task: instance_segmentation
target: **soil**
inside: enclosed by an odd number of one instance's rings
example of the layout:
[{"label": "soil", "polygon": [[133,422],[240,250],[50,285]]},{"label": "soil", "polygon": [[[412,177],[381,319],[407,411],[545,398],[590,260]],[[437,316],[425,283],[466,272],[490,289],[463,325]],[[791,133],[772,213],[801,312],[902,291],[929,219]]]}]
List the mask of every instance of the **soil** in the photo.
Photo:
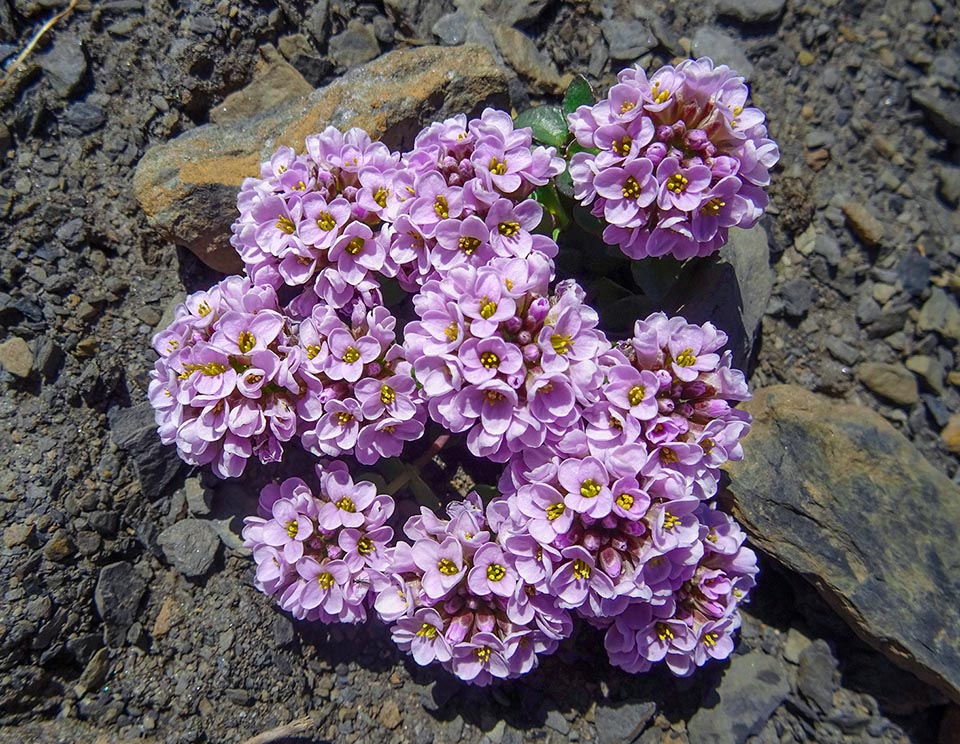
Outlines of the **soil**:
[{"label": "soil", "polygon": [[[451,1],[279,0],[278,5],[247,0],[85,0],[52,28],[0,90],[0,213],[0,389],[0,725],[0,742],[236,742],[309,715],[313,723],[288,741],[385,742],[696,742],[694,715],[707,709],[722,741],[930,742],[959,728],[955,706],[859,642],[804,581],[765,557],[759,586],[746,609],[736,657],[681,680],[662,672],[633,677],[607,665],[599,636],[585,628],[525,679],[476,690],[400,656],[381,625],[312,627],[292,622],[252,587],[252,563],[229,532],[252,505],[251,488],[182,467],[154,440],[151,413],[142,406],[154,357],[149,341],[176,300],[220,277],[152,232],[132,193],[132,173],[146,149],[204,123],[213,106],[251,80],[259,46],[302,33],[310,47],[295,60],[311,83],[322,85],[357,61],[357,40],[343,32],[367,27],[381,52],[433,39],[432,22],[455,9]],[[764,221],[776,280],[752,363],[751,386],[787,382],[880,411],[947,477],[960,481],[959,459],[940,432],[960,410],[956,365],[960,174],[960,26],[953,1],[652,0],[637,17],[626,0],[519,0],[492,4],[491,18],[503,18],[504,7],[561,72],[583,72],[601,90],[632,60],[651,70],[689,52],[740,55],[749,65],[753,102],[765,110],[782,154]],[[206,572],[191,580],[169,565],[156,538],[188,513],[219,532]],[[0,52],[6,68],[60,6],[54,0],[0,0]],[[790,684],[779,699],[746,698],[732,708],[722,693],[760,655]],[[649,49],[626,59],[619,24],[651,30]],[[515,108],[544,99],[537,79],[516,77],[510,88]],[[916,389],[904,399],[870,363],[894,366],[893,381]],[[930,302],[948,305],[947,321],[932,325]]]}]

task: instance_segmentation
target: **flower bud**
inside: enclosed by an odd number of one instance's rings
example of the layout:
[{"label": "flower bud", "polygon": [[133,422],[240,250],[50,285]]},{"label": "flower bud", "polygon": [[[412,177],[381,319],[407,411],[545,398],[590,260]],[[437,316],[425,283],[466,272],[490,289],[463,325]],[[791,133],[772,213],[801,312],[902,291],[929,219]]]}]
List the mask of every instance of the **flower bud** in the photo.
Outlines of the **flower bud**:
[{"label": "flower bud", "polygon": [[582,541],[582,545],[590,552],[596,552],[602,544],[602,538],[599,532],[591,530],[584,534]]},{"label": "flower bud", "polygon": [[530,343],[521,348],[524,360],[529,363],[535,363],[540,359],[541,353],[539,348],[535,343]]},{"label": "flower bud", "polygon": [[513,316],[504,321],[503,326],[508,333],[515,334],[521,330],[522,326],[522,321],[518,316]]},{"label": "flower bud", "polygon": [[606,574],[614,579],[620,575],[622,568],[622,561],[618,552],[608,546],[601,551],[599,557],[600,564]]},{"label": "flower bud", "polygon": [[551,306],[549,300],[545,297],[536,297],[530,304],[526,321],[526,326],[531,329],[538,328],[543,322],[549,312]]},{"label": "flower bud", "polygon": [[701,129],[693,129],[688,131],[684,135],[684,143],[687,148],[696,151],[703,151],[710,142],[705,131]]},{"label": "flower bud", "polygon": [[516,341],[519,345],[524,346],[532,342],[532,334],[527,330],[522,330],[518,333]]}]

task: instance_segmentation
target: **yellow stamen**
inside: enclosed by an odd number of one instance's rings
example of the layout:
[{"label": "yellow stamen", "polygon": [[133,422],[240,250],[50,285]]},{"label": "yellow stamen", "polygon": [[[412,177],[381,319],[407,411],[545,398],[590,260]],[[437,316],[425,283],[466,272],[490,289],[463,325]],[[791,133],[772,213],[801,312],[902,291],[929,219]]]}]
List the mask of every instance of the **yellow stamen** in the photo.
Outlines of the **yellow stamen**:
[{"label": "yellow stamen", "polygon": [[458,249],[469,256],[474,253],[481,243],[479,239],[473,237],[465,236],[458,239]]},{"label": "yellow stamen", "polygon": [[389,385],[384,384],[381,386],[380,397],[381,402],[385,405],[391,404],[395,401],[396,395],[394,390]]},{"label": "yellow stamen", "polygon": [[494,157],[490,160],[489,171],[496,175],[504,175],[507,170],[507,164],[506,160],[501,161]]},{"label": "yellow stamen", "polygon": [[438,629],[434,626],[428,623],[423,623],[421,627],[416,634],[417,636],[427,638],[428,640],[432,640],[436,638],[438,634]]},{"label": "yellow stamen", "polygon": [[573,564],[573,572],[576,579],[581,580],[589,579],[592,572],[591,566],[581,559],[576,559]]},{"label": "yellow stamen", "polygon": [[612,143],[611,148],[615,154],[624,157],[629,154],[632,143],[632,139],[629,135],[625,135],[621,140],[614,140]]},{"label": "yellow stamen", "polygon": [[717,216],[719,213],[721,208],[725,206],[725,202],[718,197],[717,196],[704,204],[701,208],[701,213],[711,216]]},{"label": "yellow stamen", "polygon": [[321,351],[321,347],[317,345],[308,345],[306,348],[307,357],[311,360],[315,358]]},{"label": "yellow stamen", "polygon": [[322,589],[327,590],[331,588],[335,582],[334,577],[328,572],[323,572],[317,576],[318,583]]},{"label": "yellow stamen", "polygon": [[546,514],[549,521],[553,521],[560,517],[565,511],[565,504],[561,502],[562,503],[557,503],[547,507]]},{"label": "yellow stamen", "polygon": [[336,227],[336,223],[332,214],[328,211],[323,211],[319,213],[316,221],[319,228],[325,231],[331,231]]},{"label": "yellow stamen", "polygon": [[697,359],[693,352],[693,348],[686,348],[677,357],[675,361],[678,366],[687,367],[694,365]]},{"label": "yellow stamen", "polygon": [[389,191],[382,186],[379,186],[373,197],[375,202],[382,208],[385,208],[386,206],[387,199],[389,195]]},{"label": "yellow stamen", "polygon": [[664,623],[657,623],[656,626],[657,634],[660,641],[664,641],[668,639],[674,639],[674,634],[672,630],[669,626]]},{"label": "yellow stamen", "polygon": [[352,364],[356,362],[360,359],[360,353],[355,347],[349,346],[345,351],[343,355],[343,361],[349,364]]},{"label": "yellow stamen", "polygon": [[197,308],[197,313],[202,317],[206,316],[212,312],[211,306],[204,300],[200,302]]},{"label": "yellow stamen", "polygon": [[677,194],[683,193],[688,183],[688,179],[680,173],[675,173],[667,180],[667,189]]},{"label": "yellow stamen", "polygon": [[680,460],[675,451],[667,447],[663,447],[660,451],[659,455],[662,462],[668,464],[676,463]]},{"label": "yellow stamen", "polygon": [[715,646],[719,636],[717,633],[711,632],[704,635],[703,640],[704,646],[711,647]]},{"label": "yellow stamen", "polygon": [[498,564],[490,564],[487,568],[486,575],[488,580],[491,581],[498,582],[504,578],[506,574],[505,568]]},{"label": "yellow stamen", "polygon": [[295,231],[296,227],[293,221],[289,218],[285,216],[280,216],[277,221],[276,226],[279,230],[289,235]]},{"label": "yellow stamen", "polygon": [[355,513],[356,509],[355,505],[351,498],[347,496],[345,496],[338,500],[335,504],[337,508],[348,513]]},{"label": "yellow stamen", "polygon": [[587,479],[581,484],[580,493],[583,498],[594,498],[600,494],[602,490],[602,486],[592,479]]},{"label": "yellow stamen", "polygon": [[511,237],[520,231],[520,224],[517,222],[503,222],[498,224],[498,232],[505,237]]},{"label": "yellow stamen", "polygon": [[360,237],[355,237],[346,245],[345,251],[351,255],[356,255],[364,248],[365,240]]},{"label": "yellow stamen", "polygon": [[668,512],[665,512],[664,517],[663,529],[668,530],[672,530],[677,527],[681,526],[681,520],[676,516]]},{"label": "yellow stamen", "polygon": [[551,335],[551,344],[554,350],[557,354],[564,355],[568,353],[572,348],[574,343],[570,335],[556,334]]},{"label": "yellow stamen", "polygon": [[297,520],[289,520],[284,526],[287,533],[290,538],[295,538],[299,530],[299,526]]},{"label": "yellow stamen", "polygon": [[634,498],[630,494],[626,493],[622,493],[616,498],[616,502],[622,509],[627,510],[631,509],[634,503]]},{"label": "yellow stamen", "polygon": [[480,360],[483,366],[488,369],[493,369],[499,367],[500,359],[494,352],[485,352],[480,356]]},{"label": "yellow stamen", "polygon": [[629,176],[624,182],[622,189],[622,193],[625,199],[638,199],[641,193],[641,188],[639,182],[633,176]]},{"label": "yellow stamen", "polygon": [[256,340],[252,332],[244,330],[238,336],[238,348],[242,354],[247,354],[255,348]]},{"label": "yellow stamen", "polygon": [[456,341],[459,335],[459,331],[458,326],[455,322],[451,322],[451,324],[444,330],[444,334],[449,341]]},{"label": "yellow stamen", "polygon": [[620,113],[624,114],[634,109],[637,106],[631,101],[624,100],[621,104],[620,109]]},{"label": "yellow stamen", "polygon": [[491,318],[497,312],[497,304],[491,301],[485,296],[480,304],[480,316],[485,319]]},{"label": "yellow stamen", "polygon": [[638,385],[631,388],[628,393],[628,400],[631,406],[639,405],[643,401],[645,394],[645,387],[641,385]]},{"label": "yellow stamen", "polygon": [[374,551],[375,546],[373,542],[370,538],[365,536],[359,539],[357,543],[357,549],[360,554],[367,555]]},{"label": "yellow stamen", "polygon": [[443,575],[450,576],[457,574],[459,570],[456,564],[451,560],[447,558],[442,558],[438,563],[438,569]]},{"label": "yellow stamen", "polygon": [[479,662],[481,663],[485,663],[489,661],[491,654],[491,649],[487,647],[481,647],[474,650]]},{"label": "yellow stamen", "polygon": [[434,210],[438,217],[442,219],[447,219],[449,216],[449,206],[446,198],[442,195],[437,195],[435,199]]},{"label": "yellow stamen", "polygon": [[354,420],[354,416],[347,412],[339,412],[336,417],[338,425],[343,426],[347,425]]},{"label": "yellow stamen", "polygon": [[487,390],[485,393],[485,398],[488,403],[493,404],[499,403],[500,401],[504,399],[504,395],[498,391],[492,390]]}]

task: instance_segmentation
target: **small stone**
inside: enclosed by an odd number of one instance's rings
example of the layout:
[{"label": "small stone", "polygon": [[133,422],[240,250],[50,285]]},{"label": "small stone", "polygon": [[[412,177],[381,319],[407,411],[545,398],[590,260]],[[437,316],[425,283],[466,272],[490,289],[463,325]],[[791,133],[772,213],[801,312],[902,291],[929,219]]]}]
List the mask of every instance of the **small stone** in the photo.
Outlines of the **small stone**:
[{"label": "small stone", "polygon": [[9,549],[25,544],[29,540],[34,528],[33,524],[18,523],[8,526],[4,531],[3,538],[4,546]]},{"label": "small stone", "polygon": [[43,551],[44,557],[51,561],[58,562],[63,561],[73,555],[75,547],[66,532],[62,530],[58,530],[45,545]]},{"label": "small stone", "polygon": [[714,744],[738,744],[759,733],[776,709],[786,698],[790,691],[785,668],[779,659],[769,656],[759,649],[744,655],[733,655],[716,691],[720,701],[713,706],[699,708],[688,721],[687,730],[689,742],[710,742]]},{"label": "small stone", "polygon": [[905,366],[911,371],[918,375],[926,384],[929,389],[939,394],[945,393],[944,380],[945,372],[943,366],[937,358],[925,355],[910,356],[906,361]]},{"label": "small stone", "polygon": [[897,290],[894,286],[888,284],[878,283],[873,286],[871,293],[873,298],[881,305],[883,305],[895,295]]},{"label": "small stone", "polygon": [[785,659],[794,664],[799,664],[801,654],[812,642],[806,635],[795,627],[790,627],[787,633],[783,654]]},{"label": "small stone", "polygon": [[858,365],[857,374],[861,382],[874,393],[901,406],[911,406],[919,401],[919,393],[915,377],[903,365],[872,362],[868,362]]},{"label": "small stone", "polygon": [[826,641],[818,639],[801,652],[799,659],[799,667],[797,673],[797,684],[802,695],[809,701],[813,703],[824,713],[829,713],[833,707],[833,694],[838,688],[838,682],[835,677],[838,663]]},{"label": "small stone", "polygon": [[859,350],[842,340],[831,336],[824,343],[825,348],[837,360],[849,366],[851,366],[858,361],[860,354]]},{"label": "small stone", "polygon": [[78,91],[87,71],[87,62],[80,39],[76,36],[71,34],[57,35],[53,47],[50,51],[43,55],[39,56],[38,61],[41,67],[46,73],[49,80],[56,93],[63,98],[69,98]]},{"label": "small stone", "polygon": [[732,17],[746,24],[757,23],[768,23],[778,20],[784,11],[785,0],[719,0],[717,10],[720,15]]},{"label": "small stone", "polygon": [[344,31],[330,38],[329,43],[329,54],[331,58],[338,67],[349,69],[366,63],[380,55],[380,47],[372,27],[355,18],[351,20]]},{"label": "small stone", "polygon": [[216,535],[204,521],[188,518],[178,522],[160,533],[158,542],[170,564],[188,578],[196,578],[204,576],[210,570],[219,550],[220,542]]},{"label": "small stone", "polygon": [[403,721],[403,716],[395,700],[388,699],[381,707],[378,717],[381,723],[388,729],[393,730],[400,726]]},{"label": "small stone", "polygon": [[106,566],[101,569],[94,594],[95,606],[104,623],[104,639],[107,646],[120,646],[125,639],[126,633],[136,618],[141,600],[146,590],[146,584],[129,562],[123,561]]},{"label": "small stone", "polygon": [[956,340],[960,338],[960,310],[957,306],[955,299],[939,287],[933,287],[929,297],[922,307],[917,322],[918,329],[922,332],[934,331],[947,338]]},{"label": "small stone", "polygon": [[786,282],[779,290],[784,303],[784,311],[789,317],[798,318],[805,316],[817,295],[816,289],[810,281],[804,278],[797,278]]},{"label": "small stone", "polygon": [[715,28],[707,26],[698,29],[694,35],[691,47],[694,58],[709,56],[716,64],[725,64],[734,69],[748,81],[752,78],[754,68],[743,50],[743,46],[740,40],[727,33]]},{"label": "small stone", "polygon": [[950,418],[946,426],[941,433],[941,438],[949,451],[955,454],[960,454],[960,413],[954,413]]},{"label": "small stone", "polygon": [[884,236],[883,224],[860,202],[848,201],[841,206],[846,218],[847,223],[856,236],[866,245],[872,247],[877,246],[882,240]]},{"label": "small stone", "polygon": [[163,602],[157,616],[152,629],[151,634],[154,638],[160,638],[166,635],[169,631],[172,625],[174,602],[171,597],[166,597]]},{"label": "small stone", "polygon": [[921,89],[910,93],[913,102],[923,109],[931,123],[937,131],[955,145],[960,144],[960,101],[954,100],[940,96],[935,91],[928,89]]},{"label": "small stone", "polygon": [[210,514],[210,501],[211,495],[209,491],[203,487],[199,477],[193,476],[185,480],[184,487],[185,496],[190,513],[199,516],[206,516]]},{"label": "small stone", "polygon": [[100,649],[90,658],[73,690],[79,699],[100,687],[106,679],[109,669],[109,649],[105,647]]},{"label": "small stone", "polygon": [[960,167],[952,166],[941,166],[938,170],[937,175],[938,179],[937,186],[937,192],[944,202],[950,206],[956,208],[960,202]]},{"label": "small stone", "polygon": [[151,306],[145,306],[138,309],[136,313],[138,318],[149,327],[153,328],[157,326],[161,319],[161,313],[155,308]]},{"label": "small stone", "polygon": [[599,744],[618,744],[632,741],[639,735],[656,713],[656,705],[652,702],[626,703],[615,707],[609,706],[597,706],[595,714],[595,724],[597,732],[597,739]]},{"label": "small stone", "polygon": [[904,290],[912,296],[918,295],[926,289],[930,282],[931,274],[931,265],[929,259],[916,250],[910,250],[898,263],[896,269],[897,276]]},{"label": "small stone", "polygon": [[831,267],[836,267],[840,262],[842,256],[838,242],[832,236],[824,234],[818,234],[814,246],[814,252],[824,258]]},{"label": "small stone", "polygon": [[112,439],[131,458],[140,483],[141,493],[152,501],[162,497],[179,473],[182,464],[173,448],[163,445],[157,436],[153,410],[148,401],[129,408],[111,408],[109,415]]},{"label": "small stone", "polygon": [[521,31],[505,25],[498,25],[492,28],[498,49],[506,61],[522,79],[529,81],[534,88],[543,91],[561,92],[563,88],[558,70],[549,56],[537,48],[533,40]]},{"label": "small stone", "polygon": [[608,44],[610,57],[616,60],[634,60],[658,46],[658,41],[647,24],[641,21],[633,19],[614,18],[600,22],[601,30]]},{"label": "small stone", "polygon": [[33,370],[33,352],[25,340],[17,336],[13,336],[0,344],[0,366],[16,377],[22,379],[28,378]]},{"label": "small stone", "polygon": [[71,105],[66,111],[65,122],[70,128],[78,130],[74,133],[90,133],[100,128],[106,120],[106,115],[103,108],[85,101],[81,101]]},{"label": "small stone", "polygon": [[797,56],[797,60],[800,65],[805,67],[812,65],[816,61],[816,57],[808,50],[804,49],[799,52]]}]

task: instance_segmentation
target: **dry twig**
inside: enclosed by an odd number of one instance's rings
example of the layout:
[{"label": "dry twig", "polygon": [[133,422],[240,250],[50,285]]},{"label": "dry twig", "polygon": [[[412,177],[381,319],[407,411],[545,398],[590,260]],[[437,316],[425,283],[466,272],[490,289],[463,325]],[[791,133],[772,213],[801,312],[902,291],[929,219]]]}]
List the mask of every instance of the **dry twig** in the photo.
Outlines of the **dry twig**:
[{"label": "dry twig", "polygon": [[307,733],[319,726],[320,720],[316,715],[312,715],[301,718],[267,731],[263,732],[244,741],[242,744],[267,744],[284,738],[301,734]]},{"label": "dry twig", "polygon": [[73,11],[79,0],[70,0],[69,5],[65,9],[54,16],[50,19],[40,28],[14,62],[0,82],[0,88],[2,88],[21,66],[23,62],[31,53],[43,35],[59,21]]}]

